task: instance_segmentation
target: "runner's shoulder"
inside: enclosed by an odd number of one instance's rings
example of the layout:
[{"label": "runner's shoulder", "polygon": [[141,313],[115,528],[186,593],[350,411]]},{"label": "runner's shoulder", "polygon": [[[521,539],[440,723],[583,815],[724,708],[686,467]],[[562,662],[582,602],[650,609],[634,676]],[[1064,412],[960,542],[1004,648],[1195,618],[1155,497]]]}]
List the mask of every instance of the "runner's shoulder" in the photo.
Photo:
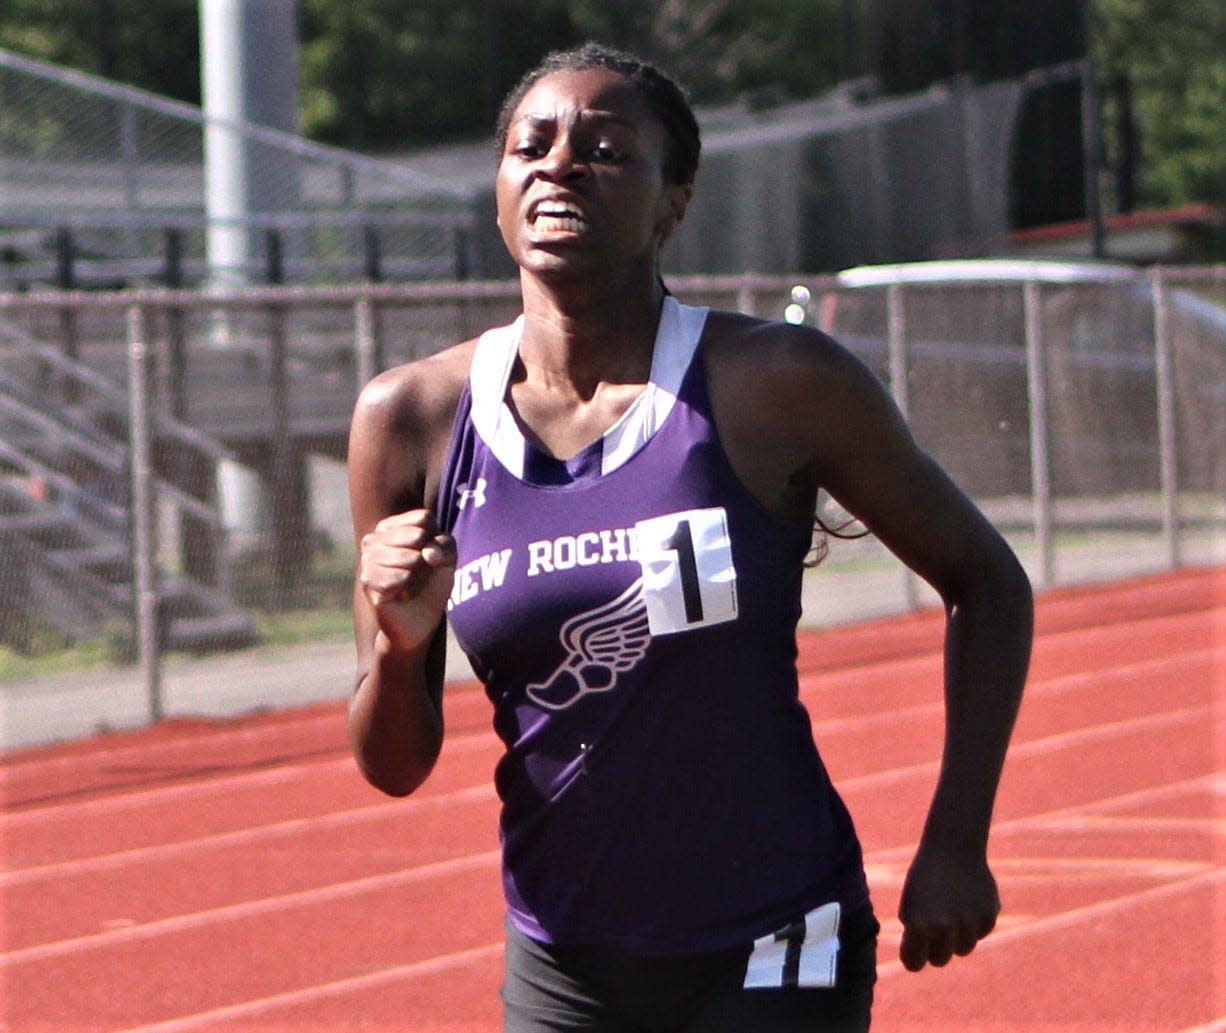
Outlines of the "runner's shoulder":
[{"label": "runner's shoulder", "polygon": [[863,376],[863,365],[852,353],[831,336],[813,326],[799,326],[780,321],[767,320],[729,311],[712,311],[703,340],[708,370],[717,380],[725,377],[740,384],[742,390],[762,399],[789,400],[806,403],[853,384]]},{"label": "runner's shoulder", "polygon": [[393,367],[377,375],[360,392],[354,415],[354,426],[396,435],[406,434],[417,435],[432,428],[449,427],[469,372],[476,340],[469,340],[428,356]]}]

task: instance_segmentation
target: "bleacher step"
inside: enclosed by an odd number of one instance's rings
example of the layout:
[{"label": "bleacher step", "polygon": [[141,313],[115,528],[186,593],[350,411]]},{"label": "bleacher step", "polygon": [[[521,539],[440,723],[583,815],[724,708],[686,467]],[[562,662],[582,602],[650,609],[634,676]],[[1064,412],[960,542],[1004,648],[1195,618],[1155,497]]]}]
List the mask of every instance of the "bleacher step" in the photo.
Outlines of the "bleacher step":
[{"label": "bleacher step", "polygon": [[172,650],[195,652],[208,650],[241,648],[258,642],[258,630],[254,620],[247,612],[235,610],[227,613],[193,617],[182,617],[169,620],[164,637],[164,646]]}]

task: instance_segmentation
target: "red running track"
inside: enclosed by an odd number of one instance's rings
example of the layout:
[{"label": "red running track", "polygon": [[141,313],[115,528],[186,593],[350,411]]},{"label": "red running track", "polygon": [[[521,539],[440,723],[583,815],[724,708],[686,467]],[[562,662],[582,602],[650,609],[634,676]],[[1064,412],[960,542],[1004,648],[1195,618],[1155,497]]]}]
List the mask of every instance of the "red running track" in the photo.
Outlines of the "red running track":
[{"label": "red running track", "polygon": [[[10,753],[1,758],[4,785],[0,1028],[7,1033],[135,1033],[396,1030],[424,1033],[495,1033],[502,936],[491,769],[498,753],[479,688],[455,684],[447,693],[449,736],[439,768],[418,796],[393,802],[364,785],[347,753],[341,703],[226,721],[171,721],[147,730]],[[1226,1033],[1226,567],[1050,593],[1040,600],[1035,661],[997,812],[992,848],[1006,909],[997,931],[970,957],[939,971],[908,974],[897,964],[897,894],[936,771],[940,724],[940,616],[931,612],[802,636],[801,687],[824,755],[859,824],[883,931],[875,1031]]]}]

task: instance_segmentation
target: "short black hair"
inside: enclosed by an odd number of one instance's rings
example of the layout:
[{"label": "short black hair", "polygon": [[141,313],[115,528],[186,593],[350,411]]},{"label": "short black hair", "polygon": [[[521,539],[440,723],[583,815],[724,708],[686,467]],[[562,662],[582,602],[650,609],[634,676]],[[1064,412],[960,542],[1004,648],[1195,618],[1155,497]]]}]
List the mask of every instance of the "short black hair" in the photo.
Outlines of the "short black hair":
[{"label": "short black hair", "polygon": [[527,72],[505,97],[496,122],[495,142],[499,155],[505,150],[511,117],[528,91],[545,76],[560,71],[580,71],[595,68],[609,69],[620,75],[646,99],[666,131],[668,142],[663,171],[667,183],[683,185],[692,184],[696,175],[701,147],[700,131],[688,98],[681,86],[659,69],[629,53],[594,42],[588,42],[576,48],[551,52],[534,68]]}]

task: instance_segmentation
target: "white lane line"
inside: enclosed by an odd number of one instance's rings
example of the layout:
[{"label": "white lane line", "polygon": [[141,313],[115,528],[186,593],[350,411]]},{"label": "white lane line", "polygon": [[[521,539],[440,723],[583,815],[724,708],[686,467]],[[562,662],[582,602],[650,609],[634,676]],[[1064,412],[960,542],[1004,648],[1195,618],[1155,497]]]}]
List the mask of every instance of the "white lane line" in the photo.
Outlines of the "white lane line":
[{"label": "white lane line", "polygon": [[[199,845],[203,847],[251,842],[268,835],[280,835],[282,829],[304,829],[313,824],[346,824],[353,813],[362,821],[368,811],[410,806],[430,805],[430,801],[466,800],[489,790],[489,784],[485,783],[449,794],[417,797],[398,805],[391,803],[304,819],[295,819],[209,836],[117,852],[109,854],[0,873],[0,885],[20,883],[44,876],[68,875],[170,855]],[[1095,726],[1017,744],[1009,751],[1012,758],[1045,753],[1144,730],[1151,730],[1196,719],[1203,707],[1194,711],[1178,710],[1126,721]],[[919,776],[935,775],[939,761],[928,761],[901,767],[838,780],[839,790],[870,788]],[[1083,808],[1068,812],[1051,812],[1051,820],[1087,812]],[[1009,827],[1007,822],[993,827],[995,832]],[[1033,819],[1025,819],[1030,827]]]},{"label": "white lane line", "polygon": [[6,810],[0,814],[0,829],[15,828],[45,822],[62,821],[64,812],[70,812],[72,818],[99,813],[120,812],[167,802],[189,801],[195,798],[212,796],[229,789],[264,788],[301,779],[304,773],[331,777],[346,768],[356,771],[352,757],[346,755],[309,763],[298,761],[253,771],[247,770],[231,773],[213,772],[207,775],[191,776],[191,782],[147,788],[139,787],[122,787],[107,795],[84,800],[60,800],[17,810]]},{"label": "white lane line", "polygon": [[[1042,832],[1054,827],[1065,821],[1075,821],[1085,817],[1108,813],[1114,810],[1148,806],[1173,798],[1180,798],[1204,791],[1226,794],[1226,771],[1196,776],[1192,778],[1133,791],[1080,804],[994,822],[991,828],[992,840],[1015,833]],[[917,844],[910,843],[897,846],[882,848],[866,853],[866,860],[884,864],[892,860],[911,857]]]},{"label": "white lane line", "polygon": [[[383,970],[378,972],[303,988],[141,1026],[126,1028],[115,1033],[186,1033],[191,1030],[210,1028],[221,1022],[254,1017],[281,1008],[301,1006],[312,1002],[428,975],[497,957],[504,948],[500,942]],[[998,930],[978,945],[977,951],[1028,934],[1093,918],[1123,909],[1136,903],[1144,903],[1224,876],[1220,872],[1189,879],[1175,886],[1164,887],[1131,897],[1120,898],[1043,919]],[[1226,1017],[1206,1024],[1181,1031],[1181,1033],[1226,1033]],[[879,979],[904,970],[899,961],[879,966]]]},{"label": "white lane line", "polygon": [[[163,931],[200,924],[213,920],[210,916],[236,914],[248,909],[255,911],[274,910],[284,902],[335,892],[346,895],[345,887],[386,879],[397,880],[406,873],[393,873],[318,889],[165,919],[141,925],[29,948],[8,954],[7,958],[39,956],[39,952],[57,952],[57,944],[95,943],[112,937],[133,938],[160,935]],[[1198,718],[1207,707],[1171,711],[1136,719],[1081,729],[1019,744],[1011,751],[1011,755],[1044,753],[1144,730],[1181,723]],[[934,761],[879,772],[840,781],[840,789],[853,785],[857,788],[902,780],[920,774],[935,773],[938,764]],[[409,869],[416,873],[423,869]]]},{"label": "white lane line", "polygon": [[1114,836],[1134,832],[1149,834],[1170,834],[1174,833],[1195,835],[1226,836],[1226,817],[1207,817],[1202,818],[1186,817],[1150,817],[1084,816],[1052,820],[1048,825],[1054,831],[1083,832],[1102,831]]},{"label": "white lane line", "polygon": [[1138,856],[1120,857],[1107,856],[1074,858],[1051,856],[1011,856],[995,859],[992,868],[1013,883],[1036,880],[1055,881],[1065,884],[1073,880],[1094,880],[1128,878],[1143,879],[1163,882],[1191,877],[1212,871],[1221,866],[1211,861],[1184,860],[1179,858]]},{"label": "white lane line", "polygon": [[[242,721],[242,714],[234,718],[200,718],[208,727],[178,733],[173,737],[151,743],[137,743],[109,746],[99,745],[52,756],[23,756],[20,751],[3,759],[0,765],[0,773],[37,771],[45,769],[76,768],[83,763],[116,764],[129,757],[143,764],[150,756],[187,752],[213,745],[247,744],[265,739],[281,739],[290,730],[304,731],[317,727],[335,728],[339,725],[336,711],[322,714],[300,714],[250,726],[237,723]],[[447,700],[454,704],[463,696],[484,694],[478,683],[448,683]],[[324,701],[318,706],[334,706],[343,712],[344,698],[339,696],[334,702]],[[329,753],[346,749],[342,743]],[[186,721],[196,720],[189,716]]]},{"label": "white lane line", "polygon": [[477,785],[434,795],[392,800],[311,817],[291,819],[188,839],[140,847],[14,870],[0,871],[0,886],[17,886],[43,879],[78,875],[110,870],[144,862],[165,860],[180,855],[200,851],[251,844],[263,839],[281,838],[299,833],[399,818],[425,808],[430,809],[497,800],[493,784],[486,782]]},{"label": "white lane line", "polygon": [[[1209,705],[1175,709],[1135,718],[1087,726],[1074,730],[1016,743],[1009,747],[1009,761],[1014,764],[1018,759],[1045,755],[1080,746],[1107,741],[1143,731],[1155,731],[1201,720],[1215,712],[1215,706]],[[900,782],[919,776],[934,776],[939,770],[940,760],[930,760],[861,775],[835,779],[839,791],[869,789]]]},{"label": "white lane line", "polygon": [[193,1014],[116,1031],[114,1033],[179,1033],[199,1029],[210,1029],[223,1022],[252,1018],[280,1008],[295,1007],[332,997],[368,990],[481,962],[500,956],[504,948],[503,943],[498,942],[385,969],[371,973],[258,998]]},{"label": "white lane line", "polygon": [[[328,713],[248,727],[233,727],[220,722],[203,730],[152,744],[132,744],[91,749],[85,752],[49,757],[15,757],[0,765],[0,774],[46,769],[75,768],[83,763],[114,764],[129,756],[146,763],[150,756],[175,754],[209,745],[244,744],[283,737],[288,730],[303,731],[320,726],[334,726],[337,716]],[[928,654],[889,659],[868,665],[856,664],[827,671],[801,672],[806,679],[820,679],[845,674],[860,677],[866,665],[879,668],[901,663],[921,663],[930,665],[934,659],[940,664],[939,647],[935,656]],[[1138,628],[1177,621],[1203,620],[1207,611],[1195,611],[1187,613],[1155,617],[1142,617],[1126,623]],[[447,688],[452,700],[465,696],[480,696],[482,690],[477,683],[461,682]],[[1051,633],[1048,637],[1076,634],[1076,630]]]},{"label": "white lane line", "polygon": [[[1026,685],[1025,699],[1075,692],[1082,692],[1107,685],[1115,687],[1121,678],[1145,678],[1167,676],[1188,666],[1198,665],[1207,660],[1211,663],[1226,659],[1226,646],[1217,646],[1175,656],[1153,658],[1113,668],[1107,672],[1081,672],[1040,681]],[[924,716],[943,716],[944,700],[937,699],[930,702],[843,718],[818,718],[812,723],[816,736],[865,730],[876,726]],[[802,690],[802,699],[810,694]],[[933,688],[939,692],[939,685]]]},{"label": "white lane line", "polygon": [[[461,952],[377,973],[262,999],[154,1025],[133,1028],[123,1033],[170,1033],[174,1030],[196,1028],[232,1016],[246,1015],[292,1003],[356,989],[390,980],[394,980],[466,963],[475,959],[493,955],[502,949],[501,943]],[[1185,785],[1189,785],[1202,780],[1191,780],[1187,783],[1157,788],[1151,792],[1128,794],[1133,797],[1178,791]],[[1226,1020],[1220,1020],[1207,1026],[1196,1027],[1183,1033],[1213,1033],[1226,1028]],[[1051,925],[1049,920],[1024,927],[1023,931],[1030,931],[1039,925]],[[1008,823],[1015,826],[1023,822],[1034,822],[1033,817]],[[1093,910],[1102,910],[1096,906]]]},{"label": "white lane line", "polygon": [[1226,1015],[1208,1023],[1180,1031],[1180,1033],[1226,1033]]},{"label": "white lane line", "polygon": [[[194,850],[238,845],[318,827],[334,827],[392,814],[393,808],[408,809],[490,798],[494,788],[490,782],[449,792],[412,797],[404,801],[390,801],[308,818],[292,819],[189,839],[0,872],[0,886],[18,885],[39,879],[74,875],[158,859]],[[1136,731],[1136,721],[1146,728],[1191,719],[1184,711],[1174,711],[1129,722],[1106,725],[1019,744],[1011,749],[1011,754],[1045,752],[1053,741],[1059,749],[1070,745],[1064,737],[1071,734],[1078,736],[1071,745],[1077,745],[1099,735],[1110,736]],[[932,761],[838,780],[840,790],[864,787],[937,772],[938,762]],[[1096,813],[1099,805],[1091,804],[1023,818],[1024,828],[1031,828],[1044,821],[1056,821]],[[993,825],[994,833],[1014,827],[1013,821]],[[913,844],[889,850],[902,851],[913,849]]]},{"label": "white lane line", "polygon": [[[210,797],[226,790],[265,787],[307,778],[334,777],[350,773],[356,781],[361,779],[352,756],[346,753],[325,760],[299,761],[260,770],[195,776],[192,782],[146,788],[119,789],[112,795],[86,800],[64,800],[14,811],[0,811],[0,833],[4,828],[62,820],[62,812],[70,811],[72,816],[130,810],[163,803],[187,801],[201,796]],[[450,735],[443,747],[445,755],[487,747],[497,742],[493,731],[481,730]]]},{"label": "white lane line", "polygon": [[501,855],[499,849],[452,858],[405,869],[304,890],[185,914],[133,926],[125,926],[94,934],[45,943],[0,953],[0,972],[6,967],[144,940],[195,929],[222,922],[239,920],[296,907],[310,906],[341,900],[443,876],[448,876],[499,865]]},{"label": "white lane line", "polygon": [[[991,949],[1036,935],[1070,928],[1124,912],[1133,908],[1158,903],[1183,893],[1220,883],[1226,883],[1226,867],[1215,867],[1207,871],[1156,887],[1074,908],[1024,923],[1020,922],[1005,929],[996,930],[976,946],[976,953],[985,949]],[[900,961],[894,961],[878,967],[879,979],[905,971]]]},{"label": "white lane line", "polygon": [[[100,933],[37,945],[0,955],[0,960],[12,963],[39,959],[132,940],[145,939],[228,920],[276,911],[282,908],[339,899],[424,878],[453,873],[470,866],[478,866],[498,860],[497,850],[418,867],[261,899],[157,920],[140,925],[110,930]],[[888,863],[889,855],[896,855],[900,850],[877,852],[865,858],[867,863],[881,865]],[[915,845],[910,845],[905,851],[912,851]]]},{"label": "white lane line", "polygon": [[[247,844],[322,827],[339,827],[419,809],[496,799],[492,783],[484,783],[432,795],[417,795],[401,800],[389,800],[362,807],[306,818],[292,819],[210,835],[8,871],[0,872],[0,885],[19,885],[39,879],[109,870],[147,861],[164,859],[198,850]],[[1226,774],[1208,774],[1169,784],[1155,786],[1096,801],[996,822],[992,828],[993,835],[1047,829],[1077,828],[1079,824],[1127,820],[1106,816],[1111,810],[1133,808],[1210,789],[1226,795]],[[913,844],[875,850],[870,858],[884,862],[892,856],[911,855]],[[1181,819],[1145,819],[1158,822],[1177,822]],[[1197,819],[1182,819],[1199,825]]]},{"label": "white lane line", "polygon": [[[802,657],[800,669],[802,680],[815,684],[820,683],[823,694],[844,692],[844,683],[862,681],[865,676],[880,672],[890,678],[913,676],[917,669],[921,671],[941,666],[943,646],[939,634],[931,649],[921,652],[875,660],[860,661],[826,669],[805,666]],[[1215,610],[1200,610],[1165,617],[1141,619],[1107,626],[1113,640],[1125,638],[1132,642],[1142,636],[1152,637],[1160,630],[1167,641],[1173,633],[1203,632],[1203,638],[1207,643],[1215,640],[1214,630]],[[1102,628],[1075,632],[1036,633],[1036,652],[1047,647],[1058,650],[1068,650],[1068,643],[1060,640],[1070,637],[1092,638],[1098,644],[1102,638]]]},{"label": "white lane line", "polygon": [[7,773],[27,773],[33,771],[54,771],[65,768],[76,768],[84,763],[113,765],[120,764],[127,757],[142,765],[155,755],[190,752],[212,744],[243,745],[283,735],[288,728],[307,730],[319,726],[336,727],[337,714],[305,716],[254,726],[212,726],[212,718],[208,729],[147,743],[139,743],[91,748],[86,747],[50,757],[25,757],[20,755],[7,759],[0,769]]},{"label": "white lane line", "polygon": [[[304,988],[142,1026],[128,1028],[115,1033],[185,1033],[235,1019],[249,1018],[281,1008],[291,1007],[434,973],[474,962],[496,957],[504,947],[500,942],[365,975]],[[1081,923],[1122,911],[1134,906],[1157,902],[1184,891],[1226,879],[1226,870],[1217,869],[1172,884],[1076,909],[1028,922],[1020,922],[997,930],[976,947],[977,952],[1034,934]],[[1184,1033],[1226,1033],[1226,1018],[1181,1032]],[[904,970],[901,962],[895,961],[878,966],[878,979],[886,978]]]},{"label": "white lane line", "polygon": [[[1117,881],[1121,879],[1130,879],[1164,883],[1194,876],[1214,870],[1219,866],[1210,861],[1188,861],[1177,859],[1139,856],[1127,857],[1096,857],[1074,858],[1050,856],[1011,856],[993,859],[991,866],[999,881],[1015,886],[1024,882],[1039,883],[1054,883],[1065,886],[1075,882]],[[880,886],[901,886],[906,874],[908,865],[900,861],[865,863],[870,883]]]},{"label": "white lane line", "polygon": [[[60,813],[67,808],[77,815],[134,809],[160,802],[185,800],[231,789],[273,785],[290,782],[303,777],[355,770],[351,756],[344,755],[324,761],[302,761],[258,771],[244,771],[202,778],[194,782],[143,789],[118,790],[115,794],[84,801],[60,801],[17,811],[0,811],[0,829],[59,819]],[[1035,683],[1027,687],[1027,695],[1069,691],[1092,686],[1106,679],[1158,673],[1171,666],[1226,656],[1226,646],[1191,653],[1122,665],[1105,671],[1064,676]],[[886,711],[860,718],[820,719],[813,723],[816,736],[898,720],[908,714],[939,713],[943,703],[938,701],[911,708]],[[491,729],[483,728],[450,735],[444,745],[445,755],[496,746],[497,738]],[[1010,751],[1012,756],[1023,744],[1015,744]]]}]

